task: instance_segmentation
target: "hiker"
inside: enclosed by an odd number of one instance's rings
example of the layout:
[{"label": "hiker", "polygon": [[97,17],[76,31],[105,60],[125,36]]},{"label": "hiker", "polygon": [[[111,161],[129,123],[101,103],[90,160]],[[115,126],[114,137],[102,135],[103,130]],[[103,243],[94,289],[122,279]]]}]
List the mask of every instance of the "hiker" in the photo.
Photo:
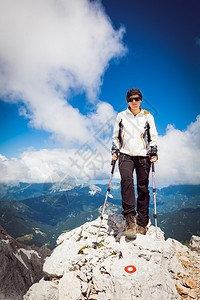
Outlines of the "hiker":
[{"label": "hiker", "polygon": [[[147,111],[141,108],[142,94],[139,89],[133,89],[127,91],[126,100],[129,105],[127,109],[118,114],[116,120],[113,133],[112,160],[117,160],[119,157],[119,169],[121,177],[121,184],[122,206],[123,210],[122,213],[126,220],[126,227],[125,236],[129,239],[135,239],[137,233],[145,235],[147,230],[147,226],[149,221],[149,199],[150,199],[148,187],[151,162],[156,162],[158,157],[157,154],[157,131],[155,125],[153,116]],[[137,200],[137,212],[136,214],[135,201],[135,194],[133,178],[133,173],[136,169],[137,187],[137,191],[138,195]]]}]

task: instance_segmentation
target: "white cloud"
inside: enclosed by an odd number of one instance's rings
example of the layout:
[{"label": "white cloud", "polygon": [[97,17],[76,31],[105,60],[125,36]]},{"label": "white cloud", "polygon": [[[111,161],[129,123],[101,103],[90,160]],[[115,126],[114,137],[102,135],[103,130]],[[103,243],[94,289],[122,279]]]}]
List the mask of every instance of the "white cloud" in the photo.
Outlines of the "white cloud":
[{"label": "white cloud", "polygon": [[[36,182],[59,181],[68,176],[76,178],[78,182],[80,180],[88,181],[98,179],[109,179],[111,169],[110,164],[111,157],[108,148],[111,143],[110,139],[104,148],[100,143],[92,144],[88,141],[76,150],[55,149],[51,150],[29,151],[22,153],[19,159],[8,159],[4,156],[0,155],[0,174],[1,182],[8,183],[21,181],[30,182]],[[156,183],[157,187],[167,186],[171,184],[200,184],[200,133],[200,114],[196,121],[188,126],[186,130],[182,131],[175,129],[172,125],[168,125],[167,131],[164,136],[159,136],[159,159],[156,165]],[[114,178],[119,180],[120,178],[117,168],[116,169]],[[107,138],[101,143],[107,142]]]},{"label": "white cloud", "polygon": [[107,169],[110,163],[110,153],[104,150],[104,152],[97,150],[91,145],[82,144],[84,146],[76,150],[53,149],[53,150],[42,149],[39,151],[28,151],[21,154],[19,159],[14,158],[8,159],[1,155],[0,158],[0,182],[10,184],[10,183],[27,182],[39,182],[62,181],[64,177],[73,177],[80,181],[81,180],[88,182],[94,179],[98,179],[107,178],[108,174],[108,170]]},{"label": "white cloud", "polygon": [[159,136],[159,160],[157,164],[157,173],[156,178],[158,185],[162,186],[166,186],[170,184],[200,184],[200,122],[200,115],[198,115],[196,121],[188,126],[186,130],[182,131],[175,128],[171,125],[168,125],[166,134],[163,136]]},{"label": "white cloud", "polygon": [[[114,30],[110,21],[99,1],[79,0],[74,1],[68,0],[33,0],[6,0],[0,0],[0,96],[6,101],[15,103],[24,102],[23,106],[20,110],[20,114],[31,119],[30,125],[38,129],[42,129],[49,132],[65,145],[72,146],[72,142],[84,142],[86,136],[91,135],[94,117],[98,112],[92,103],[98,102],[97,97],[101,84],[103,75],[111,59],[125,55],[126,49],[122,42],[124,29]],[[90,100],[94,115],[89,114],[84,116],[67,101],[75,93],[85,93]]]}]

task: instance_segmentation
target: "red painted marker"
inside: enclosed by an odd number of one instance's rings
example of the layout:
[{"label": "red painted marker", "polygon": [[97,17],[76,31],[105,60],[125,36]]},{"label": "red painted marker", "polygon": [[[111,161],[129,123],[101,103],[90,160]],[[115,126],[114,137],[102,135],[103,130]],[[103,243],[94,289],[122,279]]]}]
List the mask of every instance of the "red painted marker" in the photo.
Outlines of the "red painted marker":
[{"label": "red painted marker", "polygon": [[136,270],[135,266],[131,265],[127,266],[123,269],[128,273],[134,273]]}]

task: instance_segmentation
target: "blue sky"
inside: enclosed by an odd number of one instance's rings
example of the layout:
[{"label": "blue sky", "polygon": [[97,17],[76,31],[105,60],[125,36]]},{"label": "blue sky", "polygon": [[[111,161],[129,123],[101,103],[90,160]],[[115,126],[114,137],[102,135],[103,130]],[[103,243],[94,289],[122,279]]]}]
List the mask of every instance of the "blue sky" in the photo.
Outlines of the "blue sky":
[{"label": "blue sky", "polygon": [[[41,49],[37,45],[36,56],[33,47],[29,50],[23,50],[34,44],[37,40],[28,35],[29,44],[21,40],[14,40],[12,33],[12,26],[5,27],[4,31],[9,45],[18,43],[16,53],[14,48],[9,47],[9,56],[6,57],[4,48],[0,48],[1,82],[10,82],[0,86],[0,120],[1,133],[0,138],[0,154],[9,160],[14,158],[20,162],[24,153],[41,153],[42,149],[52,150],[59,149],[71,150],[79,148],[84,142],[88,142],[87,127],[94,127],[93,134],[102,124],[98,122],[101,112],[100,103],[106,103],[105,109],[106,113],[104,123],[113,112],[118,112],[125,104],[126,91],[134,87],[139,88],[144,96],[143,107],[148,109],[150,104],[155,118],[158,134],[164,137],[168,127],[172,123],[171,133],[182,135],[190,124],[195,123],[199,112],[200,84],[200,2],[196,0],[143,1],[127,0],[120,1],[102,0],[102,6],[96,6],[107,20],[96,19],[100,27],[94,28],[93,37],[95,45],[91,44],[90,48],[97,45],[102,37],[102,48],[98,50],[96,55],[100,57],[97,64],[95,58],[87,58],[81,57],[78,65],[79,56],[75,57],[77,61],[70,66],[68,75],[63,80],[62,63],[59,62],[59,69],[51,65],[52,70],[56,71],[57,77],[40,77],[51,83],[51,90],[47,90],[45,85],[37,90],[38,82],[29,74],[37,74],[39,67],[44,60],[45,68],[43,73],[50,69],[49,62]],[[48,96],[56,92],[61,94],[71,107],[73,117],[81,116],[82,122],[79,127],[84,131],[78,135],[76,143],[72,146],[72,134],[81,130],[73,124],[73,118],[68,124],[66,120],[71,116],[70,111],[63,122],[63,126],[56,129],[57,124],[51,124],[45,118],[45,108],[53,120],[56,115],[56,104],[54,109],[53,102],[48,102]],[[16,9],[16,18],[24,15],[35,4],[24,6],[24,1],[20,0],[19,5]],[[53,29],[58,30],[57,19],[51,22],[51,12],[44,14],[47,21]],[[81,40],[82,32],[78,26],[75,31],[78,35],[80,51],[85,47],[86,39]],[[9,21],[11,17],[8,6],[3,6],[2,11]],[[63,138],[65,125],[71,129],[63,143]],[[18,32],[21,39],[26,33],[23,27],[19,27]],[[33,26],[40,22],[40,17],[33,17]],[[110,38],[106,40],[107,33],[99,31],[105,26],[105,31],[110,32]],[[9,72],[4,71],[4,65],[9,62]],[[82,72],[81,67],[79,73],[74,70],[87,63]],[[71,63],[64,60],[63,69]],[[35,6],[43,10],[37,0]],[[62,27],[68,26],[66,17]],[[91,18],[91,22],[96,26],[95,19]],[[25,62],[20,52],[24,52]],[[33,57],[33,65],[28,63]],[[84,6],[89,1],[83,0]],[[91,74],[86,71],[92,68]],[[81,20],[83,27],[87,25]],[[29,23],[26,30],[30,33],[29,28]],[[79,4],[81,14],[81,0]],[[91,80],[85,82],[87,77]],[[175,176],[177,180],[180,173]],[[65,47],[69,47],[67,41]],[[21,75],[22,81],[18,80]],[[58,106],[62,105],[60,100]],[[185,181],[189,178],[187,174]],[[16,72],[21,68],[20,73]],[[35,174],[34,179],[38,179]],[[37,58],[41,55],[41,59]]]},{"label": "blue sky", "polygon": [[[116,65],[110,68],[105,75],[104,82],[102,89],[102,95],[107,94],[110,86],[116,86],[117,106],[114,101],[112,103],[116,109],[125,93],[130,87],[135,86],[140,87],[146,97],[156,108],[159,114],[155,117],[159,133],[164,134],[167,124],[171,123],[181,130],[185,128],[190,122],[195,120],[196,116],[199,112],[200,86],[200,49],[197,45],[196,40],[199,35],[200,25],[200,5],[199,1],[115,1],[103,1],[107,12],[116,27],[123,23],[126,28],[126,34],[124,40],[129,50],[128,54],[121,60],[119,65]],[[112,92],[109,92],[109,99],[113,99]]]}]

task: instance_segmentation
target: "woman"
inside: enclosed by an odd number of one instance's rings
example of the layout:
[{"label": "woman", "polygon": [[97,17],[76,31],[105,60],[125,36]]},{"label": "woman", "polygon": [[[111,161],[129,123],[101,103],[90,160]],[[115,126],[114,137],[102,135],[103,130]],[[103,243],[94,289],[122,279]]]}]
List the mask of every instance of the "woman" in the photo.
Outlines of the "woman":
[{"label": "woman", "polygon": [[[126,100],[129,104],[128,108],[117,115],[113,133],[112,158],[113,160],[117,160],[119,156],[119,169],[121,177],[122,212],[126,220],[126,229],[125,234],[128,239],[136,239],[136,233],[146,234],[146,228],[149,221],[149,199],[150,199],[148,187],[149,181],[149,175],[151,162],[157,162],[157,131],[155,125],[153,116],[148,112],[141,108],[142,94],[139,89],[132,89],[127,92]],[[137,187],[138,196],[137,201],[137,214],[135,207],[135,194],[133,178],[133,173],[136,169]]]}]

